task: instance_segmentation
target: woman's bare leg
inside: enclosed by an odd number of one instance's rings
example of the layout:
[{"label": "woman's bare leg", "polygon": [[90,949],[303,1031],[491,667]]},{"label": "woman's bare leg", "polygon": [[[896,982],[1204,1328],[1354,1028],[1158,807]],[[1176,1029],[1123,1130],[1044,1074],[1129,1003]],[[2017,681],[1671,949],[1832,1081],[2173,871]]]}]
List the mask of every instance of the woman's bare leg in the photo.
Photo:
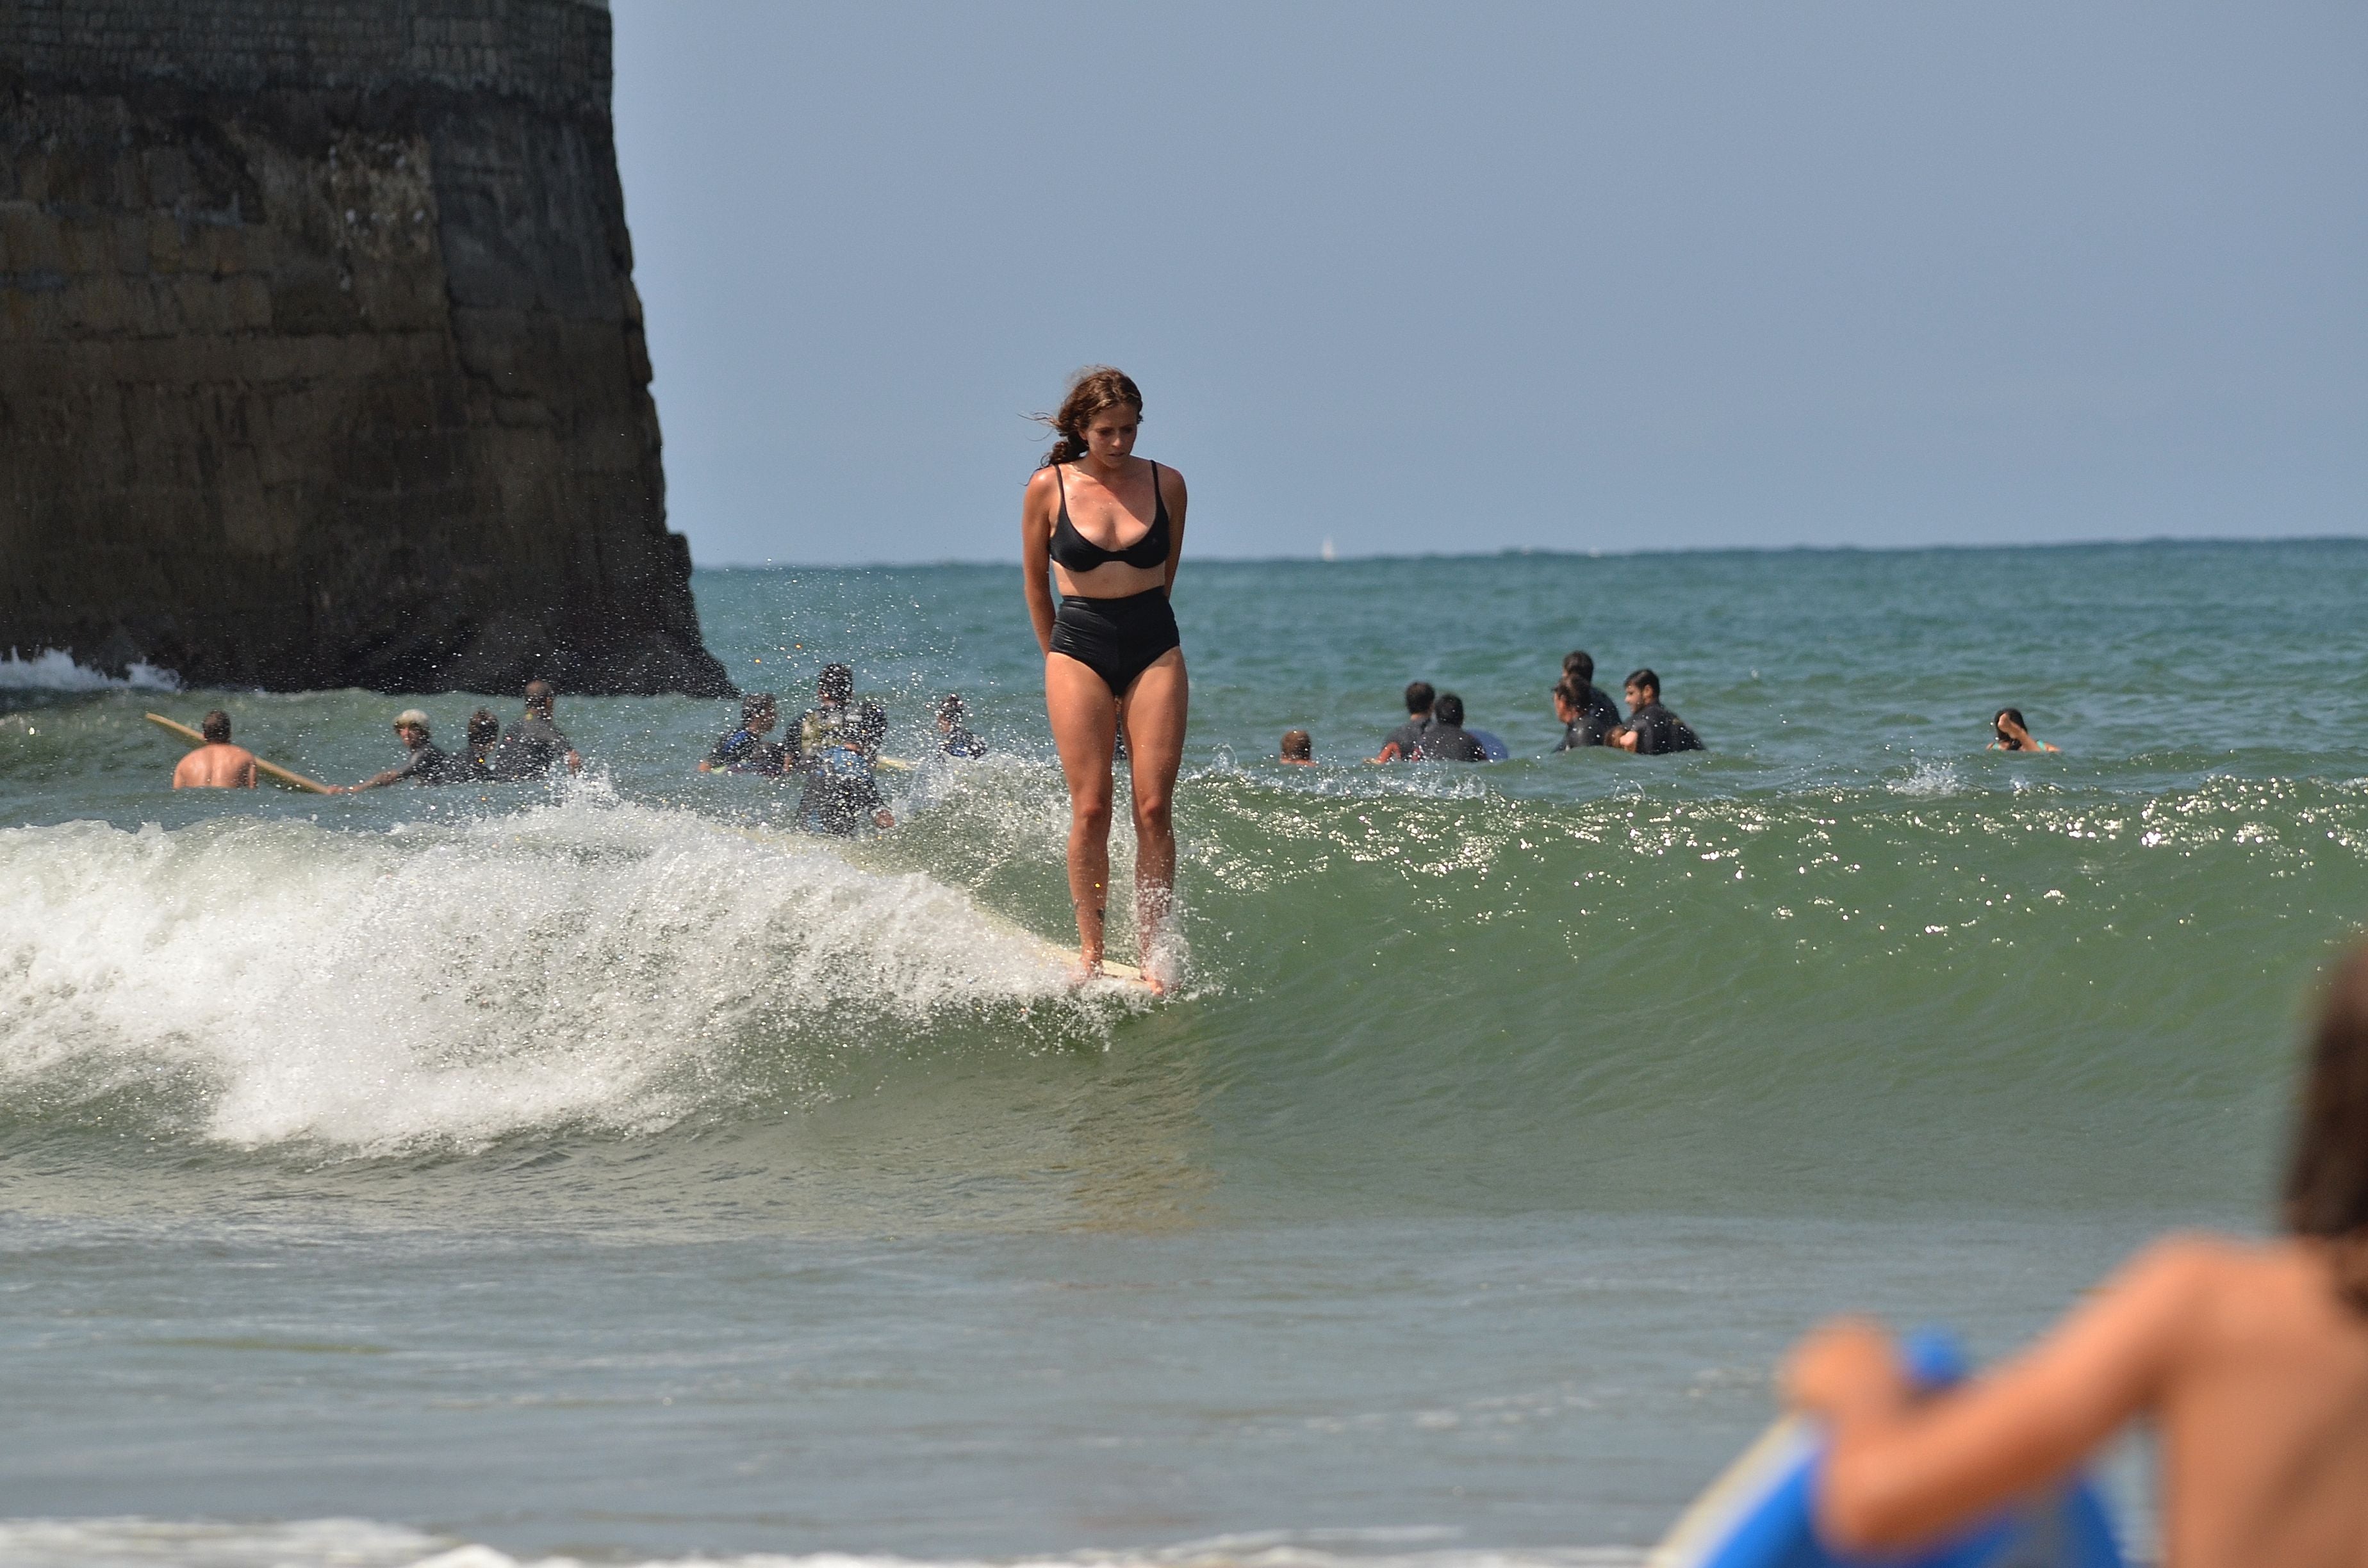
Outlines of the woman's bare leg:
[{"label": "woman's bare leg", "polygon": [[1176,857],[1172,815],[1172,798],[1187,726],[1190,685],[1180,648],[1169,650],[1138,676],[1124,698],[1123,710],[1129,738],[1133,822],[1136,835],[1135,903],[1140,957],[1147,960],[1171,908]]},{"label": "woman's bare leg", "polygon": [[1109,866],[1108,840],[1112,812],[1112,754],[1119,706],[1102,677],[1079,660],[1056,653],[1047,653],[1045,685],[1048,713],[1071,800],[1072,816],[1067,848],[1067,867],[1084,966],[1088,973],[1098,972],[1103,956]]}]

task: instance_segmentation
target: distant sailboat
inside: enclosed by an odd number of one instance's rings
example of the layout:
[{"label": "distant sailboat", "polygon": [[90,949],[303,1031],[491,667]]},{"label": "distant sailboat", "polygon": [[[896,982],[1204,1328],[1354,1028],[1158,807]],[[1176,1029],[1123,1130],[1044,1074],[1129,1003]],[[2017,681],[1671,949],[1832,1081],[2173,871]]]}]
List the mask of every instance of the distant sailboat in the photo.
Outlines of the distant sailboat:
[{"label": "distant sailboat", "polygon": [[1327,535],[1323,539],[1319,551],[1319,556],[1322,561],[1328,562],[1338,561],[1337,546],[1332,537]]}]

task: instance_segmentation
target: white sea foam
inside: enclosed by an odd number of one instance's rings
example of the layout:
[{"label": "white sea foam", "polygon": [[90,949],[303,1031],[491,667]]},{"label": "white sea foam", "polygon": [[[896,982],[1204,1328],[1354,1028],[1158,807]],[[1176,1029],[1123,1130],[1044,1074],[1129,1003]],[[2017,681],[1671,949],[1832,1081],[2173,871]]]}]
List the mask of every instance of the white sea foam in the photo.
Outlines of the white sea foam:
[{"label": "white sea foam", "polygon": [[512,816],[360,835],[290,823],[220,822],[171,833],[84,823],[0,833],[0,1092],[37,1084],[74,1100],[165,1088],[199,1135],[247,1147],[306,1139],[364,1153],[440,1141],[470,1147],[523,1128],[573,1122],[649,1130],[740,1086],[735,1053],[763,1052],[766,1071],[794,1092],[799,1065],[976,1016],[983,1006],[1099,1023],[1115,995],[1071,1000],[1053,949],[928,876],[870,872],[811,838],[736,831],[685,812],[615,804],[584,790],[557,803]]},{"label": "white sea foam", "polygon": [[[242,1525],[125,1518],[0,1520],[0,1559],[17,1568],[580,1568],[580,1560],[565,1556],[516,1557],[495,1548],[366,1520],[336,1518]],[[1630,1568],[1646,1555],[1632,1547],[1500,1550],[1441,1548],[1434,1544],[1444,1531],[1345,1529],[1232,1536],[1162,1548],[1008,1558],[954,1558],[931,1562],[887,1555],[842,1553],[706,1555],[638,1560],[638,1568]]]},{"label": "white sea foam", "polygon": [[1955,793],[1961,786],[1961,777],[1953,763],[1919,757],[1913,762],[1906,777],[1886,781],[1886,787],[1894,793],[1913,797],[1938,797]]},{"label": "white sea foam", "polygon": [[47,648],[30,660],[19,658],[18,650],[11,646],[0,658],[0,689],[41,690],[74,692],[115,689],[176,691],[182,687],[178,674],[137,660],[130,665],[126,676],[119,678],[76,663],[68,652]]}]

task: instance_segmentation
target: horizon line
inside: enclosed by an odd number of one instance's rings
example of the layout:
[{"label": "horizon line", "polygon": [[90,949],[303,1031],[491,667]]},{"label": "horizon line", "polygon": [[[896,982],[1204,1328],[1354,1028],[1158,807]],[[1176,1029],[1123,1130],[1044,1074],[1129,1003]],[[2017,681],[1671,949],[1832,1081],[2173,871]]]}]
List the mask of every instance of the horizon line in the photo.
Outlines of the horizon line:
[{"label": "horizon line", "polygon": [[[2227,546],[2368,543],[2368,532],[2351,534],[2313,534],[2266,536],[2183,535],[2109,536],[2066,540],[1880,544],[1726,545],[1586,549],[1507,547],[1492,551],[1381,552],[1326,558],[1318,554],[1195,555],[1196,562],[1206,564],[1302,564],[1319,565],[1543,558],[1579,560],[1690,555],[1782,554],[1892,554],[2132,548],[2160,545]],[[973,567],[1017,567],[1019,563],[1006,558],[942,557],[929,560],[848,562],[763,560],[693,562],[694,571],[759,571],[780,570],[857,571]]]}]

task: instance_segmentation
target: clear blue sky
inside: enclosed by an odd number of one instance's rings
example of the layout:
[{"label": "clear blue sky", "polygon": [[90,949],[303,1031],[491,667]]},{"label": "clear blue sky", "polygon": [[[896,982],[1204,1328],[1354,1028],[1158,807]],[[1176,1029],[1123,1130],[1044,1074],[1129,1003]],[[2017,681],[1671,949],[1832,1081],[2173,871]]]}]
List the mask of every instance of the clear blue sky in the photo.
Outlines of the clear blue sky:
[{"label": "clear blue sky", "polygon": [[1055,403],[1073,368],[1116,362],[1146,390],[1144,451],[1187,472],[1195,551],[1234,556],[1445,551],[2013,541],[2368,532],[2368,6],[2278,5],[837,5],[616,0],[616,131],[666,441],[671,515],[702,564],[1016,559],[1018,494],[1042,440],[1021,415]]}]

